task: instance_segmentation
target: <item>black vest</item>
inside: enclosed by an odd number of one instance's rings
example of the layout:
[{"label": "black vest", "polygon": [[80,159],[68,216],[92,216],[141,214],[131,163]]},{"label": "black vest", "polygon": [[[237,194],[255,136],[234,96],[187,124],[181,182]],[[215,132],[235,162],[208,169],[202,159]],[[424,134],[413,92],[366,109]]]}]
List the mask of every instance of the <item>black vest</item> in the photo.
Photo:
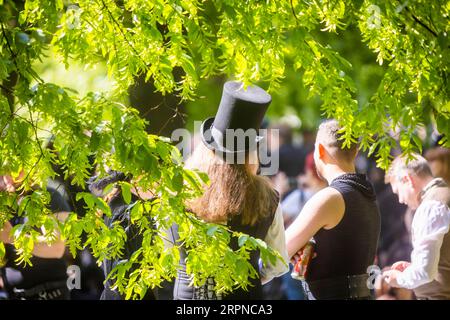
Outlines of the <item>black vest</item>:
[{"label": "black vest", "polygon": [[[373,187],[362,174],[345,174],[333,180],[330,186],[340,192],[345,202],[345,211],[342,219],[337,226],[329,230],[321,229],[315,234],[317,257],[312,260],[306,279],[308,283],[320,280],[340,277],[342,276],[366,274],[368,266],[374,264],[380,230],[380,216]],[[315,297],[320,299],[320,292],[312,292]]]},{"label": "black vest", "polygon": [[[105,216],[104,220],[106,225],[112,229],[114,223],[119,223],[124,228],[127,238],[121,256],[113,260],[107,259],[103,261],[103,269],[105,278],[104,289],[99,300],[122,300],[125,298],[119,293],[118,289],[112,289],[114,281],[106,278],[109,274],[117,265],[122,259],[130,259],[134,252],[142,246],[143,236],[139,231],[138,225],[131,223],[130,211],[131,211],[132,204],[139,199],[133,194],[130,204],[126,204],[120,192],[108,203],[111,209],[112,216],[110,217]],[[149,288],[142,300],[156,300],[158,291],[157,288],[153,289]],[[130,273],[134,271],[137,266],[131,268]]]},{"label": "black vest", "polygon": [[[250,279],[250,285],[247,292],[241,288],[236,290],[221,297],[217,297],[214,292],[214,282],[211,278],[203,288],[196,288],[189,286],[190,281],[186,271],[186,267],[185,260],[187,256],[184,248],[180,248],[180,266],[174,288],[174,300],[213,300],[217,299],[230,300],[263,300],[263,295],[260,277],[254,279]],[[228,221],[228,226],[231,230],[244,233],[256,238],[264,240],[273,221],[276,209],[272,213],[252,226],[242,224],[240,215],[235,216]],[[259,251],[252,251],[250,257],[250,262],[253,268],[259,273],[258,261],[260,256]],[[233,237],[230,242],[230,247],[234,250],[239,250],[238,239]],[[173,226],[172,230],[175,239],[178,239],[178,233],[177,226]]]}]

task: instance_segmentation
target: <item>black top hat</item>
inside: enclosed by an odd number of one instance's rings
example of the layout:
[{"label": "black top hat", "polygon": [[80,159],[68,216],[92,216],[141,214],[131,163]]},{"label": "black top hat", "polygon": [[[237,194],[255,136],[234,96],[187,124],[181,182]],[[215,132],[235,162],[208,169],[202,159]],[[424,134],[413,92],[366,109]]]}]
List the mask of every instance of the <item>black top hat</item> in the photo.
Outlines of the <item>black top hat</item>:
[{"label": "black top hat", "polygon": [[252,84],[245,89],[242,82],[228,81],[224,85],[221,101],[216,116],[205,120],[202,124],[201,129],[202,140],[207,147],[213,150],[225,153],[233,153],[233,154],[255,150],[258,142],[263,138],[257,134],[267,109],[271,101],[271,96],[261,88]]}]

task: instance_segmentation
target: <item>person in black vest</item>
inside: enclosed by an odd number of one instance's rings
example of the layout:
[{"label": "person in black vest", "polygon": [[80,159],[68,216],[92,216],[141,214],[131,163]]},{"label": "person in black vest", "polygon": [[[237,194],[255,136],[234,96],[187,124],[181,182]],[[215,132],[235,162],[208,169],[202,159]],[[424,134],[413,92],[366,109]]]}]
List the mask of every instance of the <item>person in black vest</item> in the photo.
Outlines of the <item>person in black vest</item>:
[{"label": "person in black vest", "polygon": [[[64,240],[58,239],[50,245],[45,242],[45,240],[38,237],[38,241],[34,243],[31,260],[32,266],[17,263],[18,254],[14,245],[14,239],[11,238],[11,230],[15,225],[25,223],[25,218],[16,215],[0,227],[0,241],[5,245],[5,255],[0,263],[0,291],[3,290],[7,295],[7,299],[16,300],[66,300],[70,299],[70,293],[67,284],[67,264],[63,257],[65,249]],[[71,210],[68,204],[59,191],[51,187],[47,187],[50,197],[49,208],[52,213],[61,221],[65,220]],[[19,182],[13,181],[12,176],[0,176],[0,192],[16,192]],[[21,194],[18,198],[20,202],[25,194]]]},{"label": "person in black vest", "polygon": [[[256,174],[259,168],[257,150],[262,137],[257,134],[265,113],[271,101],[271,96],[261,88],[253,85],[244,90],[242,83],[230,81],[225,83],[222,97],[216,117],[206,119],[201,126],[202,143],[198,145],[186,163],[187,169],[198,169],[208,174],[211,184],[206,187],[201,197],[190,201],[187,205],[188,209],[205,221],[227,225],[231,230],[245,233],[264,240],[284,258],[285,262],[278,261],[276,265],[261,266],[258,251],[251,252],[250,263],[259,274],[261,279],[252,279],[248,291],[238,289],[226,295],[216,295],[214,289],[214,280],[212,279],[203,287],[191,287],[185,264],[186,252],[183,248],[180,254],[180,267],[174,289],[174,299],[186,300],[201,299],[262,299],[262,284],[288,271],[285,237],[282,214],[277,193],[271,186],[269,180]],[[237,239],[233,238],[230,246],[235,250],[239,249]],[[173,232],[175,242],[178,238],[176,225]]]},{"label": "person in black vest", "polygon": [[368,277],[367,270],[370,265],[374,264],[380,229],[380,216],[373,187],[368,181],[365,175],[355,173],[354,161],[357,153],[357,145],[353,144],[349,147],[343,147],[340,130],[342,129],[336,120],[327,120],[319,126],[315,145],[314,158],[319,176],[328,181],[329,186],[315,194],[306,204],[301,213],[286,231],[288,254],[292,258],[313,236],[316,243],[316,258],[312,259],[306,278],[306,282],[309,287],[309,298],[322,299],[371,299],[371,293],[367,284]]},{"label": "person in black vest", "polygon": [[[111,210],[111,217],[104,216],[104,222],[108,227],[112,228],[114,224],[118,223],[123,227],[127,237],[121,256],[114,259],[105,259],[102,264],[105,279],[104,283],[104,287],[99,300],[124,300],[125,298],[114,285],[114,280],[108,278],[109,274],[117,265],[120,261],[128,259],[142,246],[143,236],[139,229],[138,225],[132,223],[130,214],[133,206],[138,200],[148,200],[151,198],[150,193],[146,193],[141,190],[137,191],[133,187],[131,200],[129,204],[124,201],[119,183],[122,181],[131,182],[131,177],[126,175],[122,172],[118,171],[109,170],[108,175],[102,178],[94,176],[88,181],[89,190],[96,196],[101,197],[107,202]],[[142,300],[153,300],[157,299],[158,289],[148,289]],[[104,194],[109,185],[113,186],[112,190],[108,193]],[[135,271],[136,265],[128,273]],[[153,225],[153,220],[148,221]]]}]

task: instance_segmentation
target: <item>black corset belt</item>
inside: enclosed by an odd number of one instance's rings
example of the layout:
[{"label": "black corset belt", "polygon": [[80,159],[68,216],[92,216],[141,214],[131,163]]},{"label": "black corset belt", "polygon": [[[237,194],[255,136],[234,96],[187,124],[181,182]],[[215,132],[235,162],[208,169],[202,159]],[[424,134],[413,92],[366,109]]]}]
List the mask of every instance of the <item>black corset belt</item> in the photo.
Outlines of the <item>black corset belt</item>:
[{"label": "black corset belt", "polygon": [[367,284],[368,276],[367,274],[362,274],[360,275],[353,275],[319,280],[308,282],[309,288],[316,299],[323,300],[342,300],[365,299],[371,299],[371,294]]}]

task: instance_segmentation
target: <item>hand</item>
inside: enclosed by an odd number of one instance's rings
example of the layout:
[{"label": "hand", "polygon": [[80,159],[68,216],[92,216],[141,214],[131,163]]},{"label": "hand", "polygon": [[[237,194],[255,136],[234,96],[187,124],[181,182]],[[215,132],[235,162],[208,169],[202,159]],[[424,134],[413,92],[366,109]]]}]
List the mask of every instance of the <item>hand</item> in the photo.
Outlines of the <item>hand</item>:
[{"label": "hand", "polygon": [[396,270],[402,272],[412,263],[405,261],[400,261],[395,263],[391,266],[391,270]]},{"label": "hand", "polygon": [[375,294],[376,297],[379,297],[386,294],[389,294],[389,291],[391,288],[388,284],[384,279],[384,275],[380,274],[376,276],[374,284]]},{"label": "hand", "polygon": [[[291,257],[290,261],[294,266],[300,259],[303,260],[307,258],[307,256],[304,252],[304,247],[303,247],[292,257]],[[315,252],[314,251],[312,258],[313,259],[317,257],[317,253]]]},{"label": "hand", "polygon": [[397,270],[392,270],[393,269],[383,272],[383,277],[386,283],[387,283],[392,287],[394,287],[399,288],[400,286],[397,281],[398,276],[402,273],[401,272]]}]

